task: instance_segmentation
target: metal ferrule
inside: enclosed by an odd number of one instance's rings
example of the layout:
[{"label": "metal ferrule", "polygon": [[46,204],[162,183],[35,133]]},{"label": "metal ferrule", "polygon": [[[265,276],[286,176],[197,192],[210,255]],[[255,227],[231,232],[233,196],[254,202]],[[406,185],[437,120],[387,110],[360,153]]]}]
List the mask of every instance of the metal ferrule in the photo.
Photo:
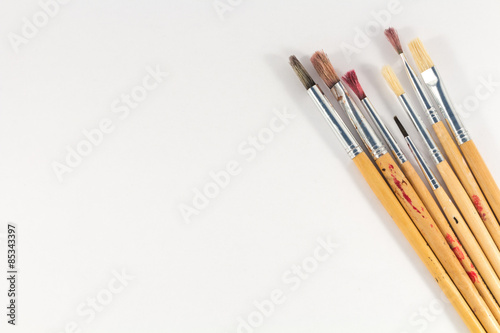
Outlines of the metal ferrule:
[{"label": "metal ferrule", "polygon": [[410,149],[418,163],[423,173],[426,177],[433,190],[437,190],[440,186],[439,182],[434,175],[431,169],[427,163],[423,156],[415,145],[412,140],[408,135],[405,139]]},{"label": "metal ferrule", "polygon": [[426,91],[426,89],[420,81],[417,74],[413,69],[409,63],[404,53],[401,53],[400,55],[405,67],[406,72],[415,91],[422,106],[427,113],[431,123],[433,124],[437,123],[441,120],[437,111],[433,105]]},{"label": "metal ferrule", "polygon": [[364,151],[363,150],[338,114],[329,101],[318,86],[316,85],[307,90],[309,95],[313,100],[332,129],[351,159],[352,159]]},{"label": "metal ferrule", "polygon": [[397,158],[400,164],[406,163],[407,159],[405,155],[401,149],[391,133],[368,98],[364,98],[361,102],[364,107],[366,111],[370,116],[373,121],[384,139],[389,147]]},{"label": "metal ferrule", "polygon": [[454,134],[458,144],[460,145],[470,140],[470,137],[459,116],[453,106],[441,79],[435,67],[431,67],[431,68],[421,73],[423,80],[429,89],[437,103],[441,112],[447,121]]},{"label": "metal ferrule", "polygon": [[343,109],[347,114],[353,125],[357,131],[365,145],[375,160],[379,158],[388,152],[386,148],[381,140],[367,121],[346,90],[341,81],[335,84],[331,90],[332,92]]},{"label": "metal ferrule", "polygon": [[403,94],[397,97],[403,108],[410,118],[412,122],[421,136],[431,155],[436,165],[444,161],[444,158],[435,142],[426,127],[419,115],[415,112],[405,94]]}]

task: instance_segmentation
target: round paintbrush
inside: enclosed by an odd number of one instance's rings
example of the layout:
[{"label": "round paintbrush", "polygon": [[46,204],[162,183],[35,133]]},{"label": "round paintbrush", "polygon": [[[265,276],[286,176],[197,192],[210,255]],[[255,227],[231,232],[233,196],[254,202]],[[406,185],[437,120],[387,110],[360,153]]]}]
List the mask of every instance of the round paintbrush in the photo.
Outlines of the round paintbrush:
[{"label": "round paintbrush", "polygon": [[337,113],[302,65],[295,56],[290,56],[290,63],[297,76],[341,143],[348,154],[362,174],[370,187],[425,265],[459,314],[466,325],[473,332],[485,332],[481,324],[439,261],[405,211],[392,191],[366,154],[362,151],[354,138]]},{"label": "round paintbrush", "polygon": [[[344,87],[328,58],[324,52],[316,52],[311,59],[316,70],[330,89],[348,116],[374,158],[379,169],[400,202],[440,261],[486,329],[494,331],[500,330],[500,326],[452,251],[419,197],[390,154],[385,148]],[[353,75],[346,78],[355,93],[362,102],[367,98],[357,78]]]},{"label": "round paintbrush", "polygon": [[470,137],[453,105],[447,93],[441,78],[435,67],[433,62],[419,38],[409,43],[410,50],[425,83],[454,133],[465,160],[463,158],[442,121],[434,123],[433,127],[454,169],[476,208],[479,215],[484,222],[496,244],[500,249],[500,226],[498,222],[500,215],[500,191],[496,183],[474,142]]},{"label": "round paintbrush", "polygon": [[438,170],[449,190],[458,207],[484,252],[495,270],[497,275],[500,276],[500,252],[495,243],[488,230],[479,216],[473,204],[459,180],[449,165],[440,152],[437,146],[427,130],[423,122],[409,102],[403,89],[399,81],[391,68],[386,65],[382,73],[392,90],[394,92],[403,108],[410,118],[422,137],[428,149],[432,156]]}]

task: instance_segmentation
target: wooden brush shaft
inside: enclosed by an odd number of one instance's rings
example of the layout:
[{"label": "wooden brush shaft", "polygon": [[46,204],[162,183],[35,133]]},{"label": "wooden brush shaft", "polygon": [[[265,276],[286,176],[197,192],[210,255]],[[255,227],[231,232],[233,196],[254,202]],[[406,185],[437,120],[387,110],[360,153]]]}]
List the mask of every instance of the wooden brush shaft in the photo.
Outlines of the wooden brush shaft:
[{"label": "wooden brush shaft", "polygon": [[390,154],[387,153],[375,161],[401,204],[413,221],[441,263],[476,315],[487,331],[493,331],[500,330],[500,326],[494,317],[483,299],[456,257],[443,236],[421,200],[416,193],[409,181],[404,175]]},{"label": "wooden brush shaft", "polygon": [[365,153],[361,153],[354,158],[353,161],[365,179],[372,190],[422,261],[430,272],[466,325],[471,332],[486,332],[481,324],[434,254],[399,202],[395,195]]},{"label": "wooden brush shaft", "polygon": [[500,248],[500,226],[496,217],[486,199],[468,165],[464,159],[458,147],[442,121],[433,125],[434,129],[451,165],[475,207],[493,239],[498,247]]},{"label": "wooden brush shaft", "polygon": [[464,155],[487,200],[498,218],[500,218],[500,191],[493,177],[485,163],[476,146],[472,139],[459,146]]},{"label": "wooden brush shaft", "polygon": [[467,223],[498,276],[500,276],[500,252],[480,217],[472,202],[465,191],[462,185],[447,162],[443,160],[437,167],[460,211],[463,217]]},{"label": "wooden brush shaft", "polygon": [[[458,237],[458,241],[454,234],[447,234],[446,237],[449,243],[459,244],[461,243],[474,263],[480,274],[479,278],[485,281],[477,281],[475,285],[495,317],[499,321],[500,310],[497,299],[500,299],[500,280],[468,226],[458,210],[448,195],[442,187],[438,187],[434,192],[449,221]],[[472,272],[467,272],[473,281],[476,279],[476,275]]]},{"label": "wooden brush shaft", "polygon": [[[456,237],[454,232],[450,226],[455,227],[455,221],[451,218],[449,225],[447,219],[441,210],[426,186],[416,171],[411,163],[408,161],[401,164],[401,168],[428,210],[448,244],[484,300],[495,318],[500,322],[500,308],[495,299],[494,295],[500,300],[500,281],[497,277],[493,269],[487,260],[472,234],[465,223],[461,224],[469,231],[466,235],[462,234],[462,238],[466,238],[470,242],[474,242],[481,253],[480,259],[486,260],[487,266],[482,266],[490,279],[491,284],[496,293],[492,294],[483,280],[473,264],[466,251]],[[448,197],[448,204],[442,208],[446,211],[449,211],[450,205],[457,209]],[[436,190],[439,194],[447,196],[442,187]]]}]

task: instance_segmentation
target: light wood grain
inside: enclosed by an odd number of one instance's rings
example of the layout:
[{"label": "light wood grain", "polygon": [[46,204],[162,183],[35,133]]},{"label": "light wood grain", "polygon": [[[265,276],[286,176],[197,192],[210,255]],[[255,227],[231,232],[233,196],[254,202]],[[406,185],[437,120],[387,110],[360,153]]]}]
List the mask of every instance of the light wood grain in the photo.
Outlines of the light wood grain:
[{"label": "light wood grain", "polygon": [[[493,211],[485,197],[469,166],[463,157],[457,145],[442,121],[433,125],[434,130],[444,150],[451,165],[467,193],[470,198],[498,248],[500,248],[500,225]],[[477,157],[474,157],[474,161],[470,161],[473,164],[481,165],[481,162],[476,161]],[[465,148],[466,150],[472,145],[468,144]],[[486,172],[490,173],[486,167]]]},{"label": "light wood grain", "polygon": [[[434,192],[450,223],[453,227],[459,240],[473,261],[482,278],[483,278],[497,301],[500,299],[500,280],[494,270],[480,246],[455,205],[442,187],[440,187],[434,191]],[[485,297],[485,300],[488,304],[490,306],[489,302]],[[496,317],[495,313],[492,309],[492,311]]]},{"label": "light wood grain", "polygon": [[443,161],[436,166],[456,203],[458,208],[481,247],[498,276],[500,276],[500,252],[480,217],[472,202],[465,191],[462,185],[447,162]]},{"label": "light wood grain", "polygon": [[489,203],[498,218],[500,218],[500,191],[492,175],[473,141],[470,140],[459,146],[464,155],[470,167]]},{"label": "light wood grain", "polygon": [[419,257],[425,265],[447,297],[468,328],[472,332],[485,332],[480,322],[450,278],[447,273],[407,214],[390,188],[364,152],[354,157],[353,161],[367,182],[374,193],[396,224]]},{"label": "light wood grain", "polygon": [[[405,163],[401,164],[401,168],[428,210],[445,239],[478,291],[485,301],[495,318],[500,322],[500,308],[496,300],[500,298],[500,281],[473,235],[462,218],[458,213],[457,209],[442,187],[440,187],[434,191],[443,209],[447,214],[447,218],[443,213],[426,186],[410,162],[406,161]],[[476,267],[482,269],[478,272],[469,257],[468,252],[475,262],[477,259]],[[487,286],[481,276],[482,274],[487,282]],[[461,241],[457,241],[456,234],[460,240]]]},{"label": "light wood grain", "polygon": [[423,203],[390,154],[387,153],[376,160],[376,163],[401,204],[410,217],[441,263],[480,321],[488,332],[496,332],[500,330],[500,326],[494,317],[483,299],[449,246],[429,213]]}]

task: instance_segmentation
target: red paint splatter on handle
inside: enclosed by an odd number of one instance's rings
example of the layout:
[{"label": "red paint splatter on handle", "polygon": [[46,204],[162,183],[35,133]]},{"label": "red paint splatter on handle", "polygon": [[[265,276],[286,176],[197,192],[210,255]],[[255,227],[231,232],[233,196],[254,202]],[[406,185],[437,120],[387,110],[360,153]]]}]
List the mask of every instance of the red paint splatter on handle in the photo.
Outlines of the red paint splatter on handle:
[{"label": "red paint splatter on handle", "polygon": [[[391,177],[392,177],[394,183],[398,188],[400,190],[403,197],[412,207],[412,208],[420,214],[421,214],[420,210],[416,207],[413,204],[411,199],[406,193],[403,188],[401,181],[398,180],[395,175],[391,173]],[[394,170],[394,166],[391,164],[389,164],[389,168],[391,171]],[[423,218],[426,218],[424,217],[426,216],[422,215]]]},{"label": "red paint splatter on handle", "polygon": [[455,241],[451,235],[450,234],[446,234],[445,239],[446,237],[447,242],[450,244],[454,242],[455,242]]},{"label": "red paint splatter on handle", "polygon": [[464,253],[461,251],[460,247],[456,246],[458,247],[453,248],[453,251],[458,259],[461,260],[463,260],[465,257]]},{"label": "red paint splatter on handle", "polygon": [[474,283],[478,281],[478,275],[474,272],[467,272],[467,273],[469,277],[472,281]]},{"label": "red paint splatter on handle", "polygon": [[481,218],[484,222],[486,219],[486,213],[482,212],[484,211],[484,207],[483,207],[480,199],[477,195],[473,195],[472,198],[473,203]]}]

